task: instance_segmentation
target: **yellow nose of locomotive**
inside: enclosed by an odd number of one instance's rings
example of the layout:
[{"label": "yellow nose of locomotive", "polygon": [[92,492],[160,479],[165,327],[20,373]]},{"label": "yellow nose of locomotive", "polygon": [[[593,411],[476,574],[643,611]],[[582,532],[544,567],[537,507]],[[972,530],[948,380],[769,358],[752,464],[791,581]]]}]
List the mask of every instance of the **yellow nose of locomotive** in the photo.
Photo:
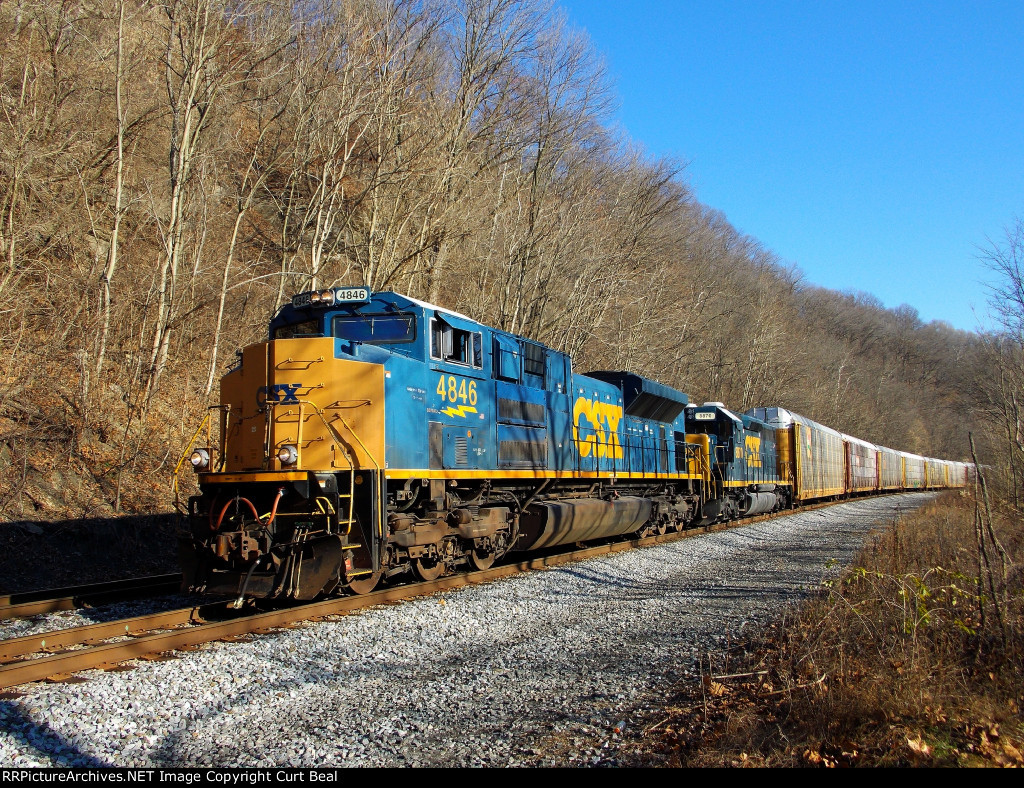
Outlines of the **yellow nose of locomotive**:
[{"label": "yellow nose of locomotive", "polygon": [[274,340],[249,346],[242,352],[242,365],[226,375],[221,382],[221,402],[226,405],[222,418],[223,471],[231,473],[259,471],[381,469],[384,462],[384,371],[383,366],[334,357],[334,339],[317,337]]},{"label": "yellow nose of locomotive", "polygon": [[239,606],[247,594],[265,598],[311,599],[344,583],[351,585],[367,574],[373,579],[380,559],[371,552],[372,535],[381,532],[379,497],[381,472],[384,466],[384,368],[380,365],[335,358],[332,338],[313,337],[280,339],[253,345],[243,351],[241,365],[222,378],[220,463],[212,470],[198,473],[201,495],[189,499],[189,534],[181,539],[181,559],[185,587],[211,592],[236,594]]}]

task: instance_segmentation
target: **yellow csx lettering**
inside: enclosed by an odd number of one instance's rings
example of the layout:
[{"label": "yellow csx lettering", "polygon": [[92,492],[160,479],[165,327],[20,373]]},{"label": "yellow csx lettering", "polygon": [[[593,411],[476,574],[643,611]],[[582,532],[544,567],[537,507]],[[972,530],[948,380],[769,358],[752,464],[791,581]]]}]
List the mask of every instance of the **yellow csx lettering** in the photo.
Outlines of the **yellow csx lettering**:
[{"label": "yellow csx lettering", "polygon": [[[617,432],[618,426],[624,412],[621,406],[599,401],[595,402],[581,397],[576,400],[573,410],[573,439],[582,458],[592,456],[600,457],[622,458],[623,453]],[[580,438],[580,420],[582,416],[594,433]]]},{"label": "yellow csx lettering", "polygon": [[746,461],[748,466],[761,468],[762,464],[760,454],[760,450],[761,438],[756,436],[748,435],[745,439]]}]

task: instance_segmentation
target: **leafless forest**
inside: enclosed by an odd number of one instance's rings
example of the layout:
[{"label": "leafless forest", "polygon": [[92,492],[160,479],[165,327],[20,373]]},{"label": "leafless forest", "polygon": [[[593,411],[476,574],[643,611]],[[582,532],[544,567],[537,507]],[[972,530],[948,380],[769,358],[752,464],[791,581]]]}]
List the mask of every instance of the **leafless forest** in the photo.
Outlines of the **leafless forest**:
[{"label": "leafless forest", "polygon": [[267,321],[294,291],[355,282],[425,298],[572,353],[577,370],[625,368],[737,409],[776,403],[858,436],[901,449],[954,459],[969,458],[968,431],[1005,483],[1020,464],[1019,394],[1024,378],[1019,226],[989,248],[989,263],[1002,275],[1005,332],[979,336],[921,320],[911,306],[888,310],[870,295],[824,291],[695,198],[682,162],[652,158],[609,123],[614,93],[597,52],[543,0],[164,0],[2,0],[0,66],[0,505],[4,520],[73,518],[168,509],[170,473],[239,347],[262,337]]}]

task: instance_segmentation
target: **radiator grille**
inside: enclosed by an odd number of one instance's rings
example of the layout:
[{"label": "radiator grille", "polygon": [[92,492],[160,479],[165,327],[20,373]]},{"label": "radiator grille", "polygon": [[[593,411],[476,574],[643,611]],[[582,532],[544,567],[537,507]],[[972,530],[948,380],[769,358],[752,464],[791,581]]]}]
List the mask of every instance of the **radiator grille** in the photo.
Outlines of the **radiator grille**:
[{"label": "radiator grille", "polygon": [[547,453],[547,447],[546,442],[542,442],[515,440],[502,440],[499,445],[499,463],[506,466],[511,465],[520,466],[525,465],[537,467],[546,467]]},{"label": "radiator grille", "polygon": [[466,437],[455,437],[455,462],[457,466],[464,467],[468,466],[469,462],[468,453],[468,441]]},{"label": "radiator grille", "polygon": [[543,404],[527,402],[505,398],[498,398],[498,417],[500,421],[513,421],[540,424],[545,424],[545,408]]}]

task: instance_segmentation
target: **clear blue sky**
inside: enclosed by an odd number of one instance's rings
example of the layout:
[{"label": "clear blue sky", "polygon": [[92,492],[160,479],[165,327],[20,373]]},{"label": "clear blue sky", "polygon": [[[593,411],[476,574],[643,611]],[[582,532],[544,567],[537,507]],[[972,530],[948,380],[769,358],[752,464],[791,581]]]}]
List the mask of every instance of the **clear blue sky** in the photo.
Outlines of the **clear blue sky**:
[{"label": "clear blue sky", "polygon": [[586,30],[614,80],[619,106],[615,120],[653,155],[674,157],[688,163],[685,175],[701,201],[724,212],[731,223],[804,271],[806,281],[839,290],[872,292],[890,308],[906,302],[918,309],[924,321],[939,319],[972,331],[987,311],[984,280],[992,277],[978,261],[978,250],[1024,212],[1024,1],[842,2],[738,2],[734,0],[630,0],[558,0],[573,26]]}]

